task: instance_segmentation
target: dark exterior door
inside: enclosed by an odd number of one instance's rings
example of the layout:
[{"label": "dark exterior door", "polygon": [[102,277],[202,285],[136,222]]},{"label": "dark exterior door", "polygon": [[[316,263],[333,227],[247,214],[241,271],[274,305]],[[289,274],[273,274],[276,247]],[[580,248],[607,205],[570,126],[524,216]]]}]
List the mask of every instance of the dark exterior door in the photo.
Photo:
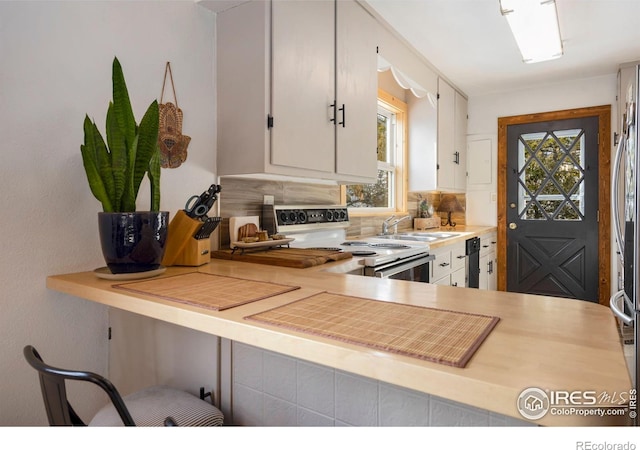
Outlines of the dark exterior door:
[{"label": "dark exterior door", "polygon": [[597,302],[599,297],[598,212],[599,207],[598,140],[599,121],[598,116],[512,125],[507,126],[506,220],[507,250],[507,291],[574,298]]}]

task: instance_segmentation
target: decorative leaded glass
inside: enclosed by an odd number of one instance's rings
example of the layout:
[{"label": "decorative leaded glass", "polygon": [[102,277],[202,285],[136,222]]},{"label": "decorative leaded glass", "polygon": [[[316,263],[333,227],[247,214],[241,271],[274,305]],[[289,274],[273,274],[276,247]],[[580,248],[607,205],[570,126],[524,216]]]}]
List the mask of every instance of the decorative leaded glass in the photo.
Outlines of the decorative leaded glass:
[{"label": "decorative leaded glass", "polygon": [[519,137],[519,163],[518,167],[519,215],[522,220],[584,220],[584,129],[573,129],[549,132],[524,134]]}]

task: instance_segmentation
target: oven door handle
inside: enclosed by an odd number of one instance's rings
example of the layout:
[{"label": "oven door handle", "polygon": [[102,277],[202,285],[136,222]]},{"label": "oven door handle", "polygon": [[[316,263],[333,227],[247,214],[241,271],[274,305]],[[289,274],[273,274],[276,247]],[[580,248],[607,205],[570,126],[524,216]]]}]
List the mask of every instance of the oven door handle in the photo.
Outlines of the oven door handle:
[{"label": "oven door handle", "polygon": [[429,263],[435,259],[435,255],[426,255],[426,256],[414,259],[407,262],[389,266],[390,267],[384,268],[376,269],[374,275],[379,278],[387,278],[412,268],[418,266]]}]

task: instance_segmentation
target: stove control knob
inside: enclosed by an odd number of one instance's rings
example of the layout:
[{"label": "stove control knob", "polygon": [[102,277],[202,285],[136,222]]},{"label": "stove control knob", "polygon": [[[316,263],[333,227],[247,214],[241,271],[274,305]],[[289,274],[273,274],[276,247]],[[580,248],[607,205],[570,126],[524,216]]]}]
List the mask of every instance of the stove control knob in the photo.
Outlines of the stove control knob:
[{"label": "stove control knob", "polygon": [[332,222],[334,219],[334,214],[332,210],[327,210],[326,213],[326,218],[327,222]]},{"label": "stove control knob", "polygon": [[307,221],[307,214],[305,211],[301,210],[299,212],[298,210],[297,217],[298,223],[303,224],[305,224]]},{"label": "stove control knob", "polygon": [[288,218],[289,222],[293,224],[296,223],[296,218],[297,216],[295,212],[294,211],[290,211],[288,214]]},{"label": "stove control knob", "polygon": [[286,212],[282,211],[284,212],[280,212],[279,217],[278,215],[279,224],[282,224],[280,225],[286,224],[288,220],[288,216]]}]

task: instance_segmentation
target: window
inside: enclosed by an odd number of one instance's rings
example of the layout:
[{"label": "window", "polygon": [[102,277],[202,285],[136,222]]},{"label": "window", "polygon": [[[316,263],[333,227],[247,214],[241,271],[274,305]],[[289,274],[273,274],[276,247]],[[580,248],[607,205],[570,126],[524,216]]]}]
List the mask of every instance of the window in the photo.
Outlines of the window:
[{"label": "window", "polygon": [[518,141],[519,161],[518,185],[519,189],[519,216],[525,220],[584,220],[584,194],[585,141],[584,130],[572,129],[541,133],[531,133],[520,136]]},{"label": "window", "polygon": [[378,94],[377,141],[378,171],[377,182],[371,184],[349,185],[343,187],[343,201],[350,208],[361,208],[361,211],[374,212],[393,212],[405,209],[405,188],[403,166],[405,159],[406,148],[405,129],[407,104],[380,90]]}]

